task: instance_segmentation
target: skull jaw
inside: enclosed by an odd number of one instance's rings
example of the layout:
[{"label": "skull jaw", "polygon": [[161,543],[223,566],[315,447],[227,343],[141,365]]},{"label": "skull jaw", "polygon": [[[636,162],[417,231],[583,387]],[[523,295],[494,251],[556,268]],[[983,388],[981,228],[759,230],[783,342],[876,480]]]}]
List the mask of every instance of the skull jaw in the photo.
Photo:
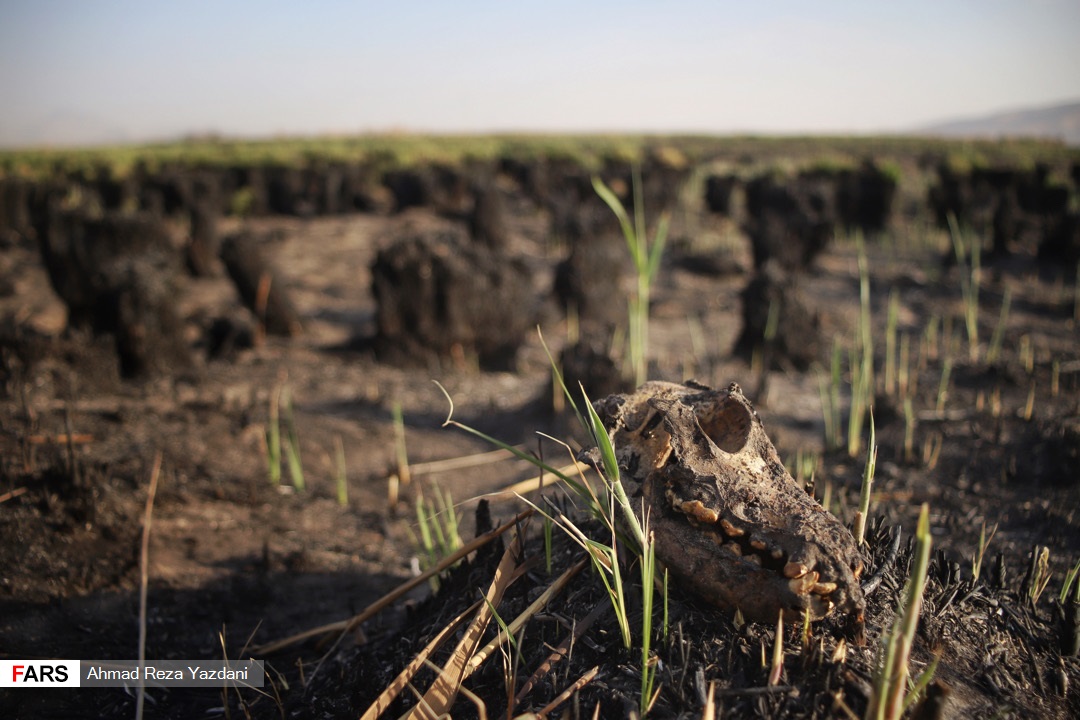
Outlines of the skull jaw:
[{"label": "skull jaw", "polygon": [[[658,512],[649,518],[657,556],[683,587],[702,600],[718,608],[733,611],[738,609],[746,620],[753,622],[775,623],[782,612],[787,621],[801,620],[808,612],[813,622],[839,612],[845,612],[860,620],[863,614],[863,599],[856,581],[841,584],[826,597],[807,591],[798,592],[792,587],[800,585],[754,558],[733,553],[723,546],[726,539],[721,530],[692,526],[684,516],[670,512]],[[648,503],[655,490],[650,482],[646,484],[644,501]],[[832,564],[820,558],[816,567],[823,569]],[[820,556],[816,548],[810,547],[809,553]]]}]

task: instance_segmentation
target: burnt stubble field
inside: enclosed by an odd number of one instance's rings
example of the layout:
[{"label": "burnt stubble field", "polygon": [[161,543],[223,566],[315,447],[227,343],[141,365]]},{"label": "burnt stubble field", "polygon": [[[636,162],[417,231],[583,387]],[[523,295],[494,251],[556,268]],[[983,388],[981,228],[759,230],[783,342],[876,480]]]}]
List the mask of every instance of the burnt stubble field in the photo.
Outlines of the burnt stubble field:
[{"label": "burnt stubble field", "polygon": [[[645,138],[626,149],[586,142],[573,152],[519,141],[436,159],[380,151],[249,159],[204,148],[114,159],[105,154],[0,155],[0,654],[15,658],[137,658],[141,546],[150,478],[161,457],[148,549],[147,658],[264,658],[270,680],[263,692],[149,689],[146,717],[356,717],[364,714],[435,635],[452,628],[430,662],[443,667],[499,574],[513,576],[495,608],[501,622],[528,616],[515,641],[477,666],[451,708],[453,716],[602,716],[700,717],[707,708],[741,717],[863,717],[883,643],[903,602],[919,509],[928,504],[933,550],[910,666],[915,677],[937,659],[932,682],[908,712],[919,717],[1074,717],[1080,714],[1080,593],[1062,589],[1080,557],[1080,155],[1065,146],[892,140],[847,141]],[[639,560],[623,553],[632,646],[625,648],[601,576],[567,534],[555,529],[547,549],[540,515],[512,524],[432,584],[422,581],[375,613],[364,610],[425,568],[416,498],[450,494],[465,543],[529,509],[508,487],[537,478],[534,465],[490,454],[456,467],[440,461],[483,455],[496,447],[445,422],[453,404],[453,419],[561,467],[590,442],[554,389],[547,345],[573,388],[580,380],[593,400],[633,389],[627,365],[627,302],[637,287],[620,225],[592,187],[598,176],[632,209],[636,168],[646,224],[668,212],[671,230],[651,292],[648,379],[742,387],[790,474],[846,525],[855,519],[872,415],[878,450],[862,580],[871,579],[861,634],[841,617],[784,624],[780,675],[772,675],[778,630],[700,601],[674,582],[656,603],[650,652],[655,696],[643,703]],[[134,690],[0,691],[7,718],[134,716]],[[545,488],[517,490],[542,507],[560,509],[600,541],[606,532],[548,479]],[[385,707],[386,716],[415,711],[437,674],[424,665]],[[493,618],[479,640],[484,645],[500,630]]]}]

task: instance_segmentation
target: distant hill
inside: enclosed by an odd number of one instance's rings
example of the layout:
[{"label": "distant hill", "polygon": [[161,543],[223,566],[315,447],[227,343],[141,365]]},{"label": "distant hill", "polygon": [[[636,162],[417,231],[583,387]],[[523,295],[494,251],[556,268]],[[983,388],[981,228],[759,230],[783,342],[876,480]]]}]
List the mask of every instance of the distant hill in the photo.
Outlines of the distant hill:
[{"label": "distant hill", "polygon": [[994,138],[1011,137],[1025,137],[1059,139],[1072,146],[1080,146],[1080,101],[1054,106],[1001,112],[978,117],[945,121],[916,129],[916,134],[949,137]]}]

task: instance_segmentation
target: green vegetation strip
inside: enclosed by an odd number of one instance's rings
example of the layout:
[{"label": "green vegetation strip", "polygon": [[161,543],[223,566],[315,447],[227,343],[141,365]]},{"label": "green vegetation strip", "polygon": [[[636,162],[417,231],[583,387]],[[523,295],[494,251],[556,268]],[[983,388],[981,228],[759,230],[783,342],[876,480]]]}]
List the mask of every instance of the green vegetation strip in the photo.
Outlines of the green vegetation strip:
[{"label": "green vegetation strip", "polygon": [[864,158],[920,158],[936,155],[958,172],[989,165],[1032,167],[1037,163],[1055,164],[1080,160],[1080,149],[1067,147],[1058,142],[1034,140],[972,141],[902,136],[817,137],[608,134],[452,134],[434,135],[392,133],[342,136],[287,137],[252,139],[210,136],[156,144],[62,148],[45,147],[0,151],[0,177],[15,176],[36,179],[69,172],[123,179],[140,166],[151,172],[167,167],[310,166],[325,163],[361,163],[380,169],[438,163],[453,165],[504,157],[527,160],[543,157],[572,159],[594,169],[607,159],[640,160],[647,153],[669,164],[752,157],[766,163],[784,159],[813,161],[826,170],[851,167]]}]

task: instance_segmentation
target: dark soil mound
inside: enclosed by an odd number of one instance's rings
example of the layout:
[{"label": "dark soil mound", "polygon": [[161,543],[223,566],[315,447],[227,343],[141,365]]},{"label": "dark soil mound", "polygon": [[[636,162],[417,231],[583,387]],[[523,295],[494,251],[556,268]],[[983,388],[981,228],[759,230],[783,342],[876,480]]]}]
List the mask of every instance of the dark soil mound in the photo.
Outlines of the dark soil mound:
[{"label": "dark soil mound", "polygon": [[481,245],[463,242],[456,234],[437,234],[403,239],[380,252],[372,267],[372,288],[378,305],[376,349],[381,358],[414,365],[450,360],[460,363],[474,355],[482,368],[512,368],[518,348],[533,325],[535,306],[529,272],[522,262],[501,255]]},{"label": "dark soil mound", "polygon": [[121,374],[126,377],[140,377],[171,372],[191,364],[175,304],[175,286],[181,266],[180,255],[160,221],[147,215],[128,216],[111,213],[98,220],[78,212],[64,213],[56,210],[40,245],[51,283],[68,308],[70,326],[78,328],[89,328],[97,335],[114,336]]}]

